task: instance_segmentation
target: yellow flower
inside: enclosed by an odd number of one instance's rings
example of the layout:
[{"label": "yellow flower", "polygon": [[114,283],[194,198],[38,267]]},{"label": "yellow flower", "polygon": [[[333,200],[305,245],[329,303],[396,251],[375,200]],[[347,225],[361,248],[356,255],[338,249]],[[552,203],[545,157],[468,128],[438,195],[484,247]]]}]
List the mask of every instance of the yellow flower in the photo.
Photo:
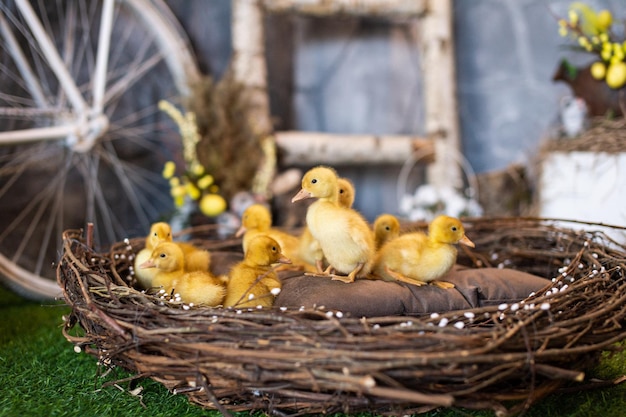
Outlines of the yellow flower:
[{"label": "yellow flower", "polygon": [[214,178],[209,174],[207,174],[200,178],[197,183],[198,187],[203,190],[213,184],[214,180]]},{"label": "yellow flower", "polygon": [[575,26],[578,22],[579,21],[579,17],[577,13],[573,10],[569,10],[569,12],[568,14],[570,23]]},{"label": "yellow flower", "polygon": [[176,168],[176,164],[173,161],[169,161],[165,163],[162,174],[163,178],[168,179],[172,178],[175,172]]},{"label": "yellow flower", "polygon": [[186,184],[187,193],[193,200],[197,200],[200,198],[201,194],[200,190],[192,183],[190,182]]},{"label": "yellow flower", "polygon": [[179,196],[174,198],[174,203],[176,207],[182,207],[184,203],[184,196]]},{"label": "yellow flower", "polygon": [[568,33],[567,28],[563,27],[559,27],[559,35],[562,37],[566,37]]},{"label": "yellow flower", "polygon": [[175,187],[180,185],[180,179],[177,177],[172,177],[169,181],[170,187]]},{"label": "yellow flower", "polygon": [[194,176],[198,177],[204,174],[205,170],[203,166],[200,164],[196,162],[194,162],[191,167],[191,171],[194,175]]},{"label": "yellow flower", "polygon": [[185,186],[183,185],[178,185],[171,188],[170,193],[173,198],[183,197],[186,195],[187,191]]}]

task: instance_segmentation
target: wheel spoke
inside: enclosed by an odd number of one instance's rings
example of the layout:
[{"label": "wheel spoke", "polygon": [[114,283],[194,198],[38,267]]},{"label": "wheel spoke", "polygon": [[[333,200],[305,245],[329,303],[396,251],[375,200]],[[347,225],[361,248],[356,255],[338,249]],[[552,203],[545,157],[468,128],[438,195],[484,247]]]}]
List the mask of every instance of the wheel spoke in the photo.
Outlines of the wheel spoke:
[{"label": "wheel spoke", "polygon": [[[32,96],[37,106],[42,107],[50,107],[42,88],[26,58],[24,53],[18,43],[6,20],[2,14],[0,14],[0,31],[6,42],[8,51],[14,59],[25,85]],[[3,73],[8,72],[3,67]]]},{"label": "wheel spoke", "polygon": [[105,0],[100,23],[100,30],[98,40],[98,46],[93,84],[93,97],[92,110],[97,114],[101,114],[103,110],[104,93],[106,84],[106,73],[108,65],[108,61],[112,28],[113,24],[114,0]]},{"label": "wheel spoke", "polygon": [[18,6],[39,44],[42,45],[42,52],[50,64],[50,67],[63,87],[74,108],[77,112],[82,113],[86,111],[87,106],[74,81],[68,71],[49,36],[44,29],[42,24],[27,0],[15,0]]},{"label": "wheel spoke", "polygon": [[129,89],[149,71],[161,62],[163,61],[163,56],[155,54],[139,64],[139,59],[135,60],[135,62],[126,69],[125,75],[117,80],[108,90],[105,96],[105,103],[113,100],[125,91]]},{"label": "wheel spoke", "polygon": [[[180,95],[188,94],[188,75],[195,80],[198,74],[181,29],[173,23],[163,0],[0,0],[0,214],[0,275],[12,287],[24,288],[25,294],[52,295],[54,271],[47,267],[58,258],[62,231],[69,228],[83,227],[86,222],[93,222],[96,242],[100,245],[108,245],[125,237],[143,235],[151,223],[173,209],[167,182],[160,176],[163,163],[170,159],[179,160],[180,144],[176,125],[158,110],[157,103],[163,98],[180,104]],[[91,103],[104,117],[92,117],[88,107]],[[54,137],[62,139],[52,142],[42,139]],[[111,35],[109,46],[105,40]]]}]

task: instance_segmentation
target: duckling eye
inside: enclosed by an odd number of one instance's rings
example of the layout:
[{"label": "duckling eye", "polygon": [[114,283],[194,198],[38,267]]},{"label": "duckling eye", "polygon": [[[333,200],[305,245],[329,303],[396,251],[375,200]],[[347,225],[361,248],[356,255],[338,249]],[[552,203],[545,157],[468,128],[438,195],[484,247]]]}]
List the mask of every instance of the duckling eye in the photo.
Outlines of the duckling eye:
[{"label": "duckling eye", "polygon": [[451,230],[454,232],[458,231],[457,230],[457,227],[456,226],[452,226]]},{"label": "duckling eye", "polygon": [[343,188],[342,190],[341,188],[339,191],[340,194],[343,194],[344,192]]},{"label": "duckling eye", "polygon": [[162,259],[167,257],[165,253],[161,253],[159,256],[161,259],[162,257]]},{"label": "duckling eye", "polygon": [[312,179],[311,182],[312,184],[316,184],[317,183],[317,179]]},{"label": "duckling eye", "polygon": [[389,231],[391,229],[389,228],[391,227],[387,226],[386,225],[385,230]]},{"label": "duckling eye", "polygon": [[275,246],[272,246],[271,250],[274,252],[278,251],[277,250]]}]

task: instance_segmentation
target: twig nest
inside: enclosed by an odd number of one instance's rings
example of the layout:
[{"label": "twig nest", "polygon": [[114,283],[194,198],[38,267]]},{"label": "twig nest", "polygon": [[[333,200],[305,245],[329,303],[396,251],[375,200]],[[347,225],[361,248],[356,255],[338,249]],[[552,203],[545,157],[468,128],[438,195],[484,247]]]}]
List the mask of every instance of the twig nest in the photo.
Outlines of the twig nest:
[{"label": "twig nest", "polygon": [[[129,283],[131,256],[144,243],[139,239],[114,245],[108,253],[98,253],[86,246],[79,231],[64,232],[64,252],[57,270],[57,279],[72,310],[63,329],[64,336],[103,364],[114,364],[142,376],[148,376],[203,407],[223,412],[261,410],[276,413],[352,413],[364,411],[380,414],[407,414],[419,407],[462,407],[494,410],[499,415],[521,412],[535,401],[567,384],[567,390],[580,387],[587,369],[597,363],[603,351],[626,339],[626,276],[626,249],[599,232],[563,228],[551,221],[523,218],[464,219],[465,229],[477,246],[460,250],[458,262],[469,268],[493,267],[500,264],[546,278],[546,287],[517,302],[499,302],[477,308],[413,316],[356,317],[323,307],[238,309],[184,305],[168,295],[136,290]],[[195,242],[212,251],[234,251],[242,243],[215,239],[216,229],[193,229],[192,236],[205,238]]]}]

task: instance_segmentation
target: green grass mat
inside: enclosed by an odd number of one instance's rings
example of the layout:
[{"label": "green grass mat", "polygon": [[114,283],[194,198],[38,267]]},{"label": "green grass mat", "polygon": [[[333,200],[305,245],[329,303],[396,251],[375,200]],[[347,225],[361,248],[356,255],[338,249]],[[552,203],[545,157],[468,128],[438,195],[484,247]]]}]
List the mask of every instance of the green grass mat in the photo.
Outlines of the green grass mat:
[{"label": "green grass mat", "polygon": [[[36,303],[25,300],[0,286],[0,385],[0,416],[22,416],[27,417],[52,416],[99,416],[103,417],[114,416],[154,417],[163,416],[220,416],[218,412],[208,411],[189,403],[185,397],[170,394],[166,388],[151,380],[140,380],[137,385],[143,388],[139,396],[133,396],[128,391],[128,385],[102,387],[104,383],[118,380],[130,375],[121,369],[102,377],[94,357],[81,353],[74,352],[72,345],[65,340],[61,333],[62,316],[70,311],[66,305],[51,303]],[[525,415],[531,417],[558,417],[562,416],[591,417],[616,417],[626,415],[626,383],[616,387],[566,394],[555,394],[531,408]],[[614,378],[626,374],[626,353],[620,353],[615,355],[607,355],[591,377]],[[463,416],[482,417],[493,416],[493,413],[451,409],[419,415],[425,417],[448,417]],[[250,416],[250,413],[236,413],[237,417]]]}]

